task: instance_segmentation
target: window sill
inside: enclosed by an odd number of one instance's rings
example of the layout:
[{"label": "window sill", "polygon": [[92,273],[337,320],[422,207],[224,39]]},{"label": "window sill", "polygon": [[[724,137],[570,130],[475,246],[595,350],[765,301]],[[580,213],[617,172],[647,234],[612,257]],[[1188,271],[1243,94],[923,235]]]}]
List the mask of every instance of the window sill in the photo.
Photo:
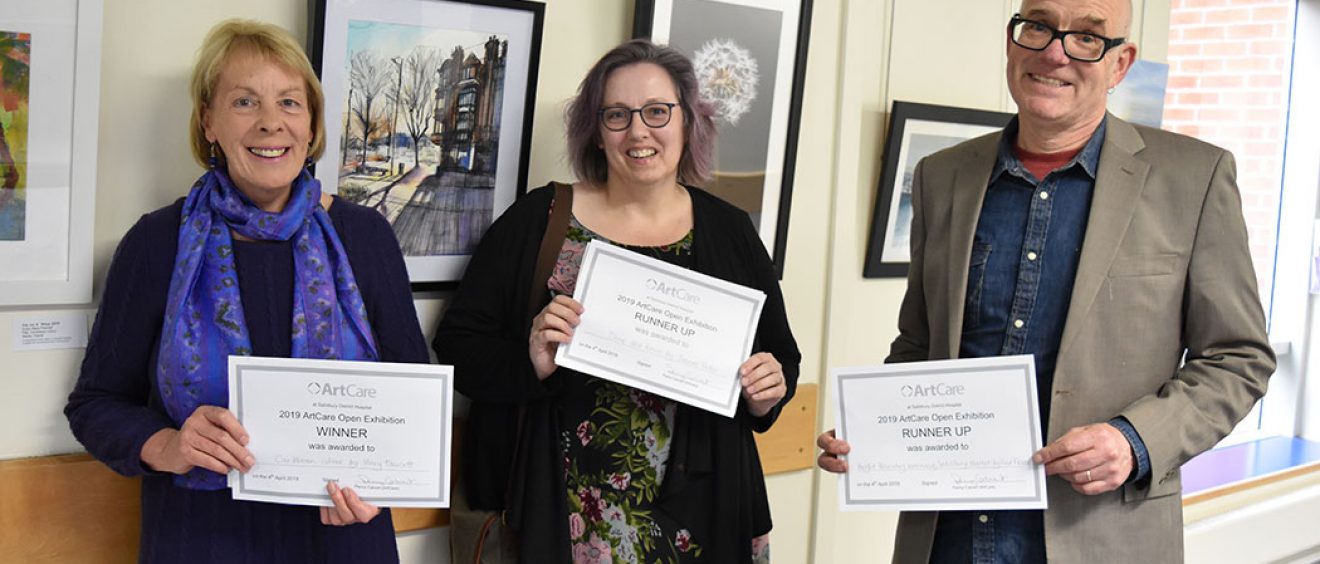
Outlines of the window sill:
[{"label": "window sill", "polygon": [[1320,521],[1320,443],[1290,438],[1272,437],[1220,448],[1203,454],[1184,466],[1183,536],[1186,562],[1315,562],[1320,549],[1320,533],[1313,524]]},{"label": "window sill", "polygon": [[1292,437],[1272,437],[1208,451],[1187,462],[1182,468],[1183,502],[1185,507],[1271,485],[1307,476],[1320,477],[1320,443]]}]

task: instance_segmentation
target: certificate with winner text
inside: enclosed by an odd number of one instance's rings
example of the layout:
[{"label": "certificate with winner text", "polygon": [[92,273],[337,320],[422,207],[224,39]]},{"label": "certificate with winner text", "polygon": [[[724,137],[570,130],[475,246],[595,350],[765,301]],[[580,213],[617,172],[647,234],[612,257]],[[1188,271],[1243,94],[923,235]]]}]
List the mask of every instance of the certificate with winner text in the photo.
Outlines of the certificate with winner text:
[{"label": "certificate with winner text", "polygon": [[1044,466],[1031,462],[1032,455],[1043,446],[1033,361],[1030,355],[922,362],[830,370],[837,408],[837,436],[850,444],[847,473],[840,477],[841,510],[892,511],[1046,509],[1047,505]]},{"label": "certificate with winner text", "polygon": [[382,507],[449,507],[452,391],[452,367],[437,365],[229,356],[230,409],[251,436],[247,447],[257,462],[247,473],[229,472],[233,498],[296,505],[332,506],[325,486],[331,481],[353,489],[365,501]]},{"label": "certificate with winner text", "polygon": [[737,410],[741,389],[738,368],[749,357],[766,294],[598,241],[591,241],[585,250],[573,297],[582,304],[585,311],[570,343],[559,346],[555,360],[558,365],[643,390],[731,418]]}]

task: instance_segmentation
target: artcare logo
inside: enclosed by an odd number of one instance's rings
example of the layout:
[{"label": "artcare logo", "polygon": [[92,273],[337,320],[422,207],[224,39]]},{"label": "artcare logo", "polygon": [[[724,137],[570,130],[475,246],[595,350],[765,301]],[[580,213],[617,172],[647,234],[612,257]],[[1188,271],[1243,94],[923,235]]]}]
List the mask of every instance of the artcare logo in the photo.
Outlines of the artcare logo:
[{"label": "artcare logo", "polygon": [[307,390],[310,395],[317,396],[361,398],[374,398],[378,395],[376,388],[363,387],[353,384],[349,384],[333,385],[329,383],[316,383],[314,382],[307,385]]},{"label": "artcare logo", "polygon": [[667,284],[664,282],[653,279],[647,279],[645,283],[646,289],[652,291],[686,302],[696,305],[701,303],[700,297],[684,288]]},{"label": "artcare logo", "polygon": [[965,386],[961,385],[952,385],[945,383],[936,383],[924,385],[905,385],[901,387],[901,395],[907,398],[924,397],[962,396],[965,392]]}]

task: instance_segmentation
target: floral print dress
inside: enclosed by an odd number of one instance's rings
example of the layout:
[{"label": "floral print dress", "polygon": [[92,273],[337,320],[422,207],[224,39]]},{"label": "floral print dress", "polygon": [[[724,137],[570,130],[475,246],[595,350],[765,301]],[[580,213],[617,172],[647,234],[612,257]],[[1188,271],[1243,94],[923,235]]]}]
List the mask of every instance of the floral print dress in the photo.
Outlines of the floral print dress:
[{"label": "floral print dress", "polygon": [[[700,561],[702,540],[668,516],[656,505],[668,462],[677,403],[647,392],[571,371],[564,383],[559,423],[569,512],[568,518],[574,562],[578,564],[646,562],[680,563]],[[654,248],[614,244],[580,224],[575,217],[571,219],[567,235],[548,285],[553,294],[572,294],[587,242],[596,239],[686,268],[691,268],[693,231],[676,242]],[[760,537],[752,548],[765,550],[765,537]]]}]

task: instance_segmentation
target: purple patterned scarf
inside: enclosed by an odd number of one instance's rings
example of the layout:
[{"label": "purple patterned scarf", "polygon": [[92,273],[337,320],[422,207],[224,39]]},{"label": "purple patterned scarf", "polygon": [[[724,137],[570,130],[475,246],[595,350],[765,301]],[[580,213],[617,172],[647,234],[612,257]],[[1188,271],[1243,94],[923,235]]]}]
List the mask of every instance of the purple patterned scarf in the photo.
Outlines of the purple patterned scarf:
[{"label": "purple patterned scarf", "polygon": [[[378,353],[367,319],[365,307],[343,247],[327,213],[320,205],[320,184],[305,169],[293,183],[291,197],[280,214],[261,211],[236,188],[223,168],[212,168],[197,181],[184,202],[173,271],[162,330],[157,369],[158,385],[168,414],[179,426],[201,405],[228,406],[227,356],[253,354],[241,301],[230,230],[257,241],[293,241],[294,276],[292,356],[296,358],[378,360]],[[192,489],[215,490],[226,488],[226,476],[197,467],[189,473],[175,477],[175,485]]]}]

